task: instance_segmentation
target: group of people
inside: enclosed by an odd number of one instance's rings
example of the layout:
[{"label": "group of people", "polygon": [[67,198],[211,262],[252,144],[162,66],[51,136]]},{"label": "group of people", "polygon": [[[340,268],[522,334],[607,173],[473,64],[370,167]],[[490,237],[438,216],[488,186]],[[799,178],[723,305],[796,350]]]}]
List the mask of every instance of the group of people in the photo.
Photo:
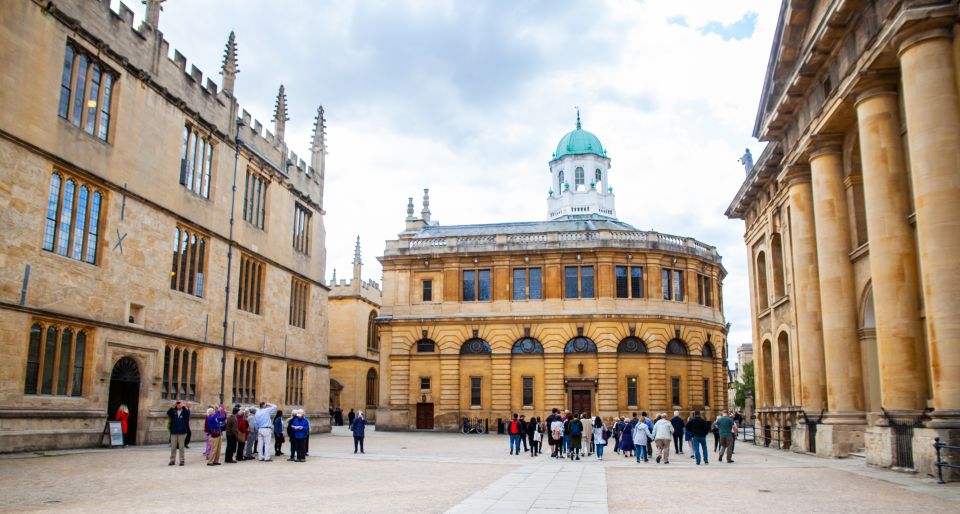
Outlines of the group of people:
[{"label": "group of people", "polygon": [[[207,409],[204,424],[206,439],[204,454],[208,466],[220,465],[222,439],[226,437],[225,463],[236,463],[254,459],[264,462],[271,462],[273,456],[283,456],[282,445],[289,438],[289,461],[305,463],[309,448],[310,423],[303,409],[295,409],[290,417],[285,419],[281,410],[274,404],[262,402],[257,406],[246,407],[236,404],[228,415],[223,405],[212,405]],[[190,402],[177,401],[167,411],[171,451],[168,465],[185,465],[185,454],[190,432]],[[366,421],[362,412],[356,415],[350,410],[350,424],[354,439],[354,454],[359,450],[362,454]],[[117,413],[119,417],[126,413],[123,409]]]},{"label": "group of people", "polygon": [[698,409],[685,419],[675,410],[671,419],[664,411],[651,419],[646,412],[632,413],[632,417],[615,417],[605,422],[599,415],[590,417],[583,413],[577,415],[568,411],[561,414],[558,409],[554,409],[543,421],[536,417],[526,420],[524,415],[513,414],[506,428],[510,441],[510,455],[520,455],[521,443],[525,452],[534,457],[542,453],[543,439],[547,439],[553,458],[576,460],[596,453],[598,461],[602,461],[605,447],[612,441],[614,451],[626,457],[635,457],[637,462],[648,462],[656,447],[655,462],[669,464],[672,443],[675,454],[683,454],[685,445],[690,449],[690,458],[695,460],[697,465],[709,463],[706,439],[709,432],[714,434],[714,450],[722,461],[725,454],[727,463],[733,463],[732,456],[738,429],[737,416],[742,420],[742,415],[724,410],[711,422],[706,420]]},{"label": "group of people", "polygon": [[[344,421],[343,412],[340,407],[330,407],[329,411],[332,421],[333,426],[344,426]],[[351,408],[347,416],[349,426],[352,427],[357,415]]]}]

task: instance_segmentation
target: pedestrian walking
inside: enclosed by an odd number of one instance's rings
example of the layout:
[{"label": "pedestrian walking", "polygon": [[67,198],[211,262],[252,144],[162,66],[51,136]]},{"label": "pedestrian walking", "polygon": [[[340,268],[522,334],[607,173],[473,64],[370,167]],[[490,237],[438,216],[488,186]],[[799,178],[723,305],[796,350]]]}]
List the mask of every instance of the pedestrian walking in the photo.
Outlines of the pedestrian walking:
[{"label": "pedestrian walking", "polygon": [[620,417],[614,417],[612,422],[613,426],[612,430],[612,434],[614,438],[614,451],[619,454],[621,450],[621,446],[620,441],[624,426]]},{"label": "pedestrian walking", "polygon": [[274,448],[275,456],[280,456],[284,455],[282,451],[282,445],[285,441],[282,411],[278,410],[273,420]]},{"label": "pedestrian walking", "polygon": [[183,404],[183,402],[179,400],[175,402],[174,406],[168,409],[167,414],[170,426],[170,440],[171,448],[170,457],[168,465],[173,466],[175,463],[175,458],[179,451],[179,466],[185,466],[185,451],[184,444],[191,412]]},{"label": "pedestrian walking", "polygon": [[536,417],[532,417],[525,427],[526,435],[530,448],[530,456],[534,457],[538,454],[537,447],[539,440],[537,437],[539,426],[539,424]]},{"label": "pedestrian walking", "polygon": [[586,413],[581,413],[580,417],[580,421],[582,425],[582,453],[588,456],[592,455],[593,423],[592,418],[589,418]]},{"label": "pedestrian walking", "polygon": [[230,415],[227,417],[224,429],[224,434],[226,438],[226,452],[224,460],[224,463],[236,463],[237,461],[235,457],[237,446],[237,431],[239,407],[235,406],[232,410]]},{"label": "pedestrian walking", "polygon": [[634,425],[632,431],[629,435],[635,448],[636,462],[639,463],[642,457],[644,462],[649,462],[648,443],[652,438],[652,433],[644,418],[640,418]]},{"label": "pedestrian walking", "polygon": [[686,427],[691,435],[693,450],[693,456],[696,460],[696,464],[699,465],[701,461],[701,457],[705,465],[709,463],[706,438],[711,429],[711,424],[702,417],[700,411],[694,411],[692,418],[687,422]]},{"label": "pedestrian walking", "polygon": [[295,416],[291,422],[294,434],[293,443],[294,441],[294,449],[292,452],[292,457],[295,462],[305,462],[306,454],[306,439],[309,433],[310,428],[308,419],[304,417],[304,412],[301,408],[295,411]]},{"label": "pedestrian walking", "polygon": [[364,452],[364,441],[366,420],[362,411],[360,411],[351,424],[350,428],[352,432],[354,441],[354,452],[356,455],[359,444],[359,450],[362,455]]},{"label": "pedestrian walking", "polygon": [[720,447],[719,458],[722,462],[724,453],[726,453],[726,463],[733,463],[732,454],[733,438],[736,437],[737,429],[735,422],[728,415],[728,413],[725,409],[718,418],[715,423],[717,427],[720,440]]},{"label": "pedestrian walking", "polygon": [[676,455],[683,454],[683,450],[684,440],[683,442],[685,422],[680,416],[680,412],[675,410],[673,414],[674,414],[670,421],[674,429],[673,436],[674,451]]},{"label": "pedestrian walking", "polygon": [[604,447],[606,446],[607,434],[607,429],[601,417],[598,415],[593,418],[592,425],[592,439],[594,447],[596,451],[598,461],[602,461],[603,457]]},{"label": "pedestrian walking", "polygon": [[628,423],[625,418],[621,418],[622,430],[620,449],[624,458],[633,456],[635,448],[634,438],[632,436],[632,431],[636,424]]},{"label": "pedestrian walking", "polygon": [[657,455],[656,462],[660,463],[662,457],[664,464],[669,464],[670,448],[671,441],[673,437],[673,427],[671,423],[667,418],[666,413],[659,413],[658,419],[654,425],[654,442],[657,448]]},{"label": "pedestrian walking", "polygon": [[575,418],[572,414],[568,414],[567,420],[564,427],[565,432],[569,435],[569,442],[568,457],[572,460],[580,460],[580,455],[582,446],[583,425],[580,419]]},{"label": "pedestrian walking", "polygon": [[718,428],[716,425],[716,419],[719,419],[719,414],[714,421],[711,426],[711,433],[713,434],[714,448],[714,452],[719,453],[720,441],[720,437]]}]

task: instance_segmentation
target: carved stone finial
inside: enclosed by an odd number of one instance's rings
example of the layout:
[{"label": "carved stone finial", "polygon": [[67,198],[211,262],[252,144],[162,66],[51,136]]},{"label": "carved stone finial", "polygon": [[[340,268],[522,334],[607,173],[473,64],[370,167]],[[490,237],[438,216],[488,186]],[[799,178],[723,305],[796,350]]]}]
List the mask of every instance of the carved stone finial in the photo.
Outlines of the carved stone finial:
[{"label": "carved stone finial", "polygon": [[167,0],[142,0],[142,3],[146,5],[144,22],[154,28],[158,28],[160,13],[162,10],[162,3]]},{"label": "carved stone finial", "polygon": [[356,239],[355,247],[353,265],[362,264],[361,257],[360,235],[358,235]]},{"label": "carved stone finial", "polygon": [[233,96],[236,77],[239,72],[237,56],[237,50],[235,32],[231,31],[228,37],[224,54],[221,71],[223,78],[222,90],[231,96]]},{"label": "carved stone finial", "polygon": [[287,101],[285,91],[285,87],[281,83],[278,93],[275,105],[275,110],[273,120],[275,124],[275,129],[274,131],[278,140],[283,142],[285,131],[285,124],[289,119],[287,108]]},{"label": "carved stone finial", "polygon": [[429,223],[431,214],[429,207],[429,189],[424,188],[424,191],[422,209],[421,213],[421,217],[425,222]]},{"label": "carved stone finial", "polygon": [[337,280],[336,272],[336,268],[333,269],[332,283],[335,284],[336,284]]},{"label": "carved stone finial", "polygon": [[413,197],[408,197],[407,214],[407,218],[406,216],[407,221],[411,221],[415,219],[414,214],[414,210]]}]

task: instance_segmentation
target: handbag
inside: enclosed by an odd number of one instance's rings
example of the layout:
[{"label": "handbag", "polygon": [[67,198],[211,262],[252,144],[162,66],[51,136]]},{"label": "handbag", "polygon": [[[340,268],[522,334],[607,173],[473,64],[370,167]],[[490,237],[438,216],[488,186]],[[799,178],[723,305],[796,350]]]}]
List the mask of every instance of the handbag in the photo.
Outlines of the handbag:
[{"label": "handbag", "polygon": [[282,444],[283,443],[285,442],[285,438],[283,434],[281,433],[282,434],[277,434],[276,437],[277,442]]},{"label": "handbag", "polygon": [[542,440],[542,436],[541,432],[535,432],[534,435],[534,441],[538,442]]}]

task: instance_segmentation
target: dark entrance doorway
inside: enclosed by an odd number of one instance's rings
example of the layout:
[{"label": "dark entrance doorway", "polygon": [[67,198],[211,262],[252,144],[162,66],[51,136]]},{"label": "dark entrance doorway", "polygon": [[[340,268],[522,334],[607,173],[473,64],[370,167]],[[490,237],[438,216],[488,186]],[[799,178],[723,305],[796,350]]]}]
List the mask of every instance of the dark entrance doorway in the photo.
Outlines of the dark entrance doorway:
[{"label": "dark entrance doorway", "polygon": [[111,376],[108,403],[108,416],[110,420],[114,420],[118,409],[122,403],[129,409],[128,428],[124,441],[126,445],[136,444],[136,440],[140,383],[140,373],[136,361],[129,357],[123,357],[114,364]]},{"label": "dark entrance doorway", "polygon": [[434,403],[417,403],[416,425],[416,429],[431,430],[434,428]]},{"label": "dark entrance doorway", "polygon": [[589,416],[591,413],[592,402],[591,401],[591,390],[571,390],[571,410],[573,414],[578,416],[581,414],[585,413]]}]

